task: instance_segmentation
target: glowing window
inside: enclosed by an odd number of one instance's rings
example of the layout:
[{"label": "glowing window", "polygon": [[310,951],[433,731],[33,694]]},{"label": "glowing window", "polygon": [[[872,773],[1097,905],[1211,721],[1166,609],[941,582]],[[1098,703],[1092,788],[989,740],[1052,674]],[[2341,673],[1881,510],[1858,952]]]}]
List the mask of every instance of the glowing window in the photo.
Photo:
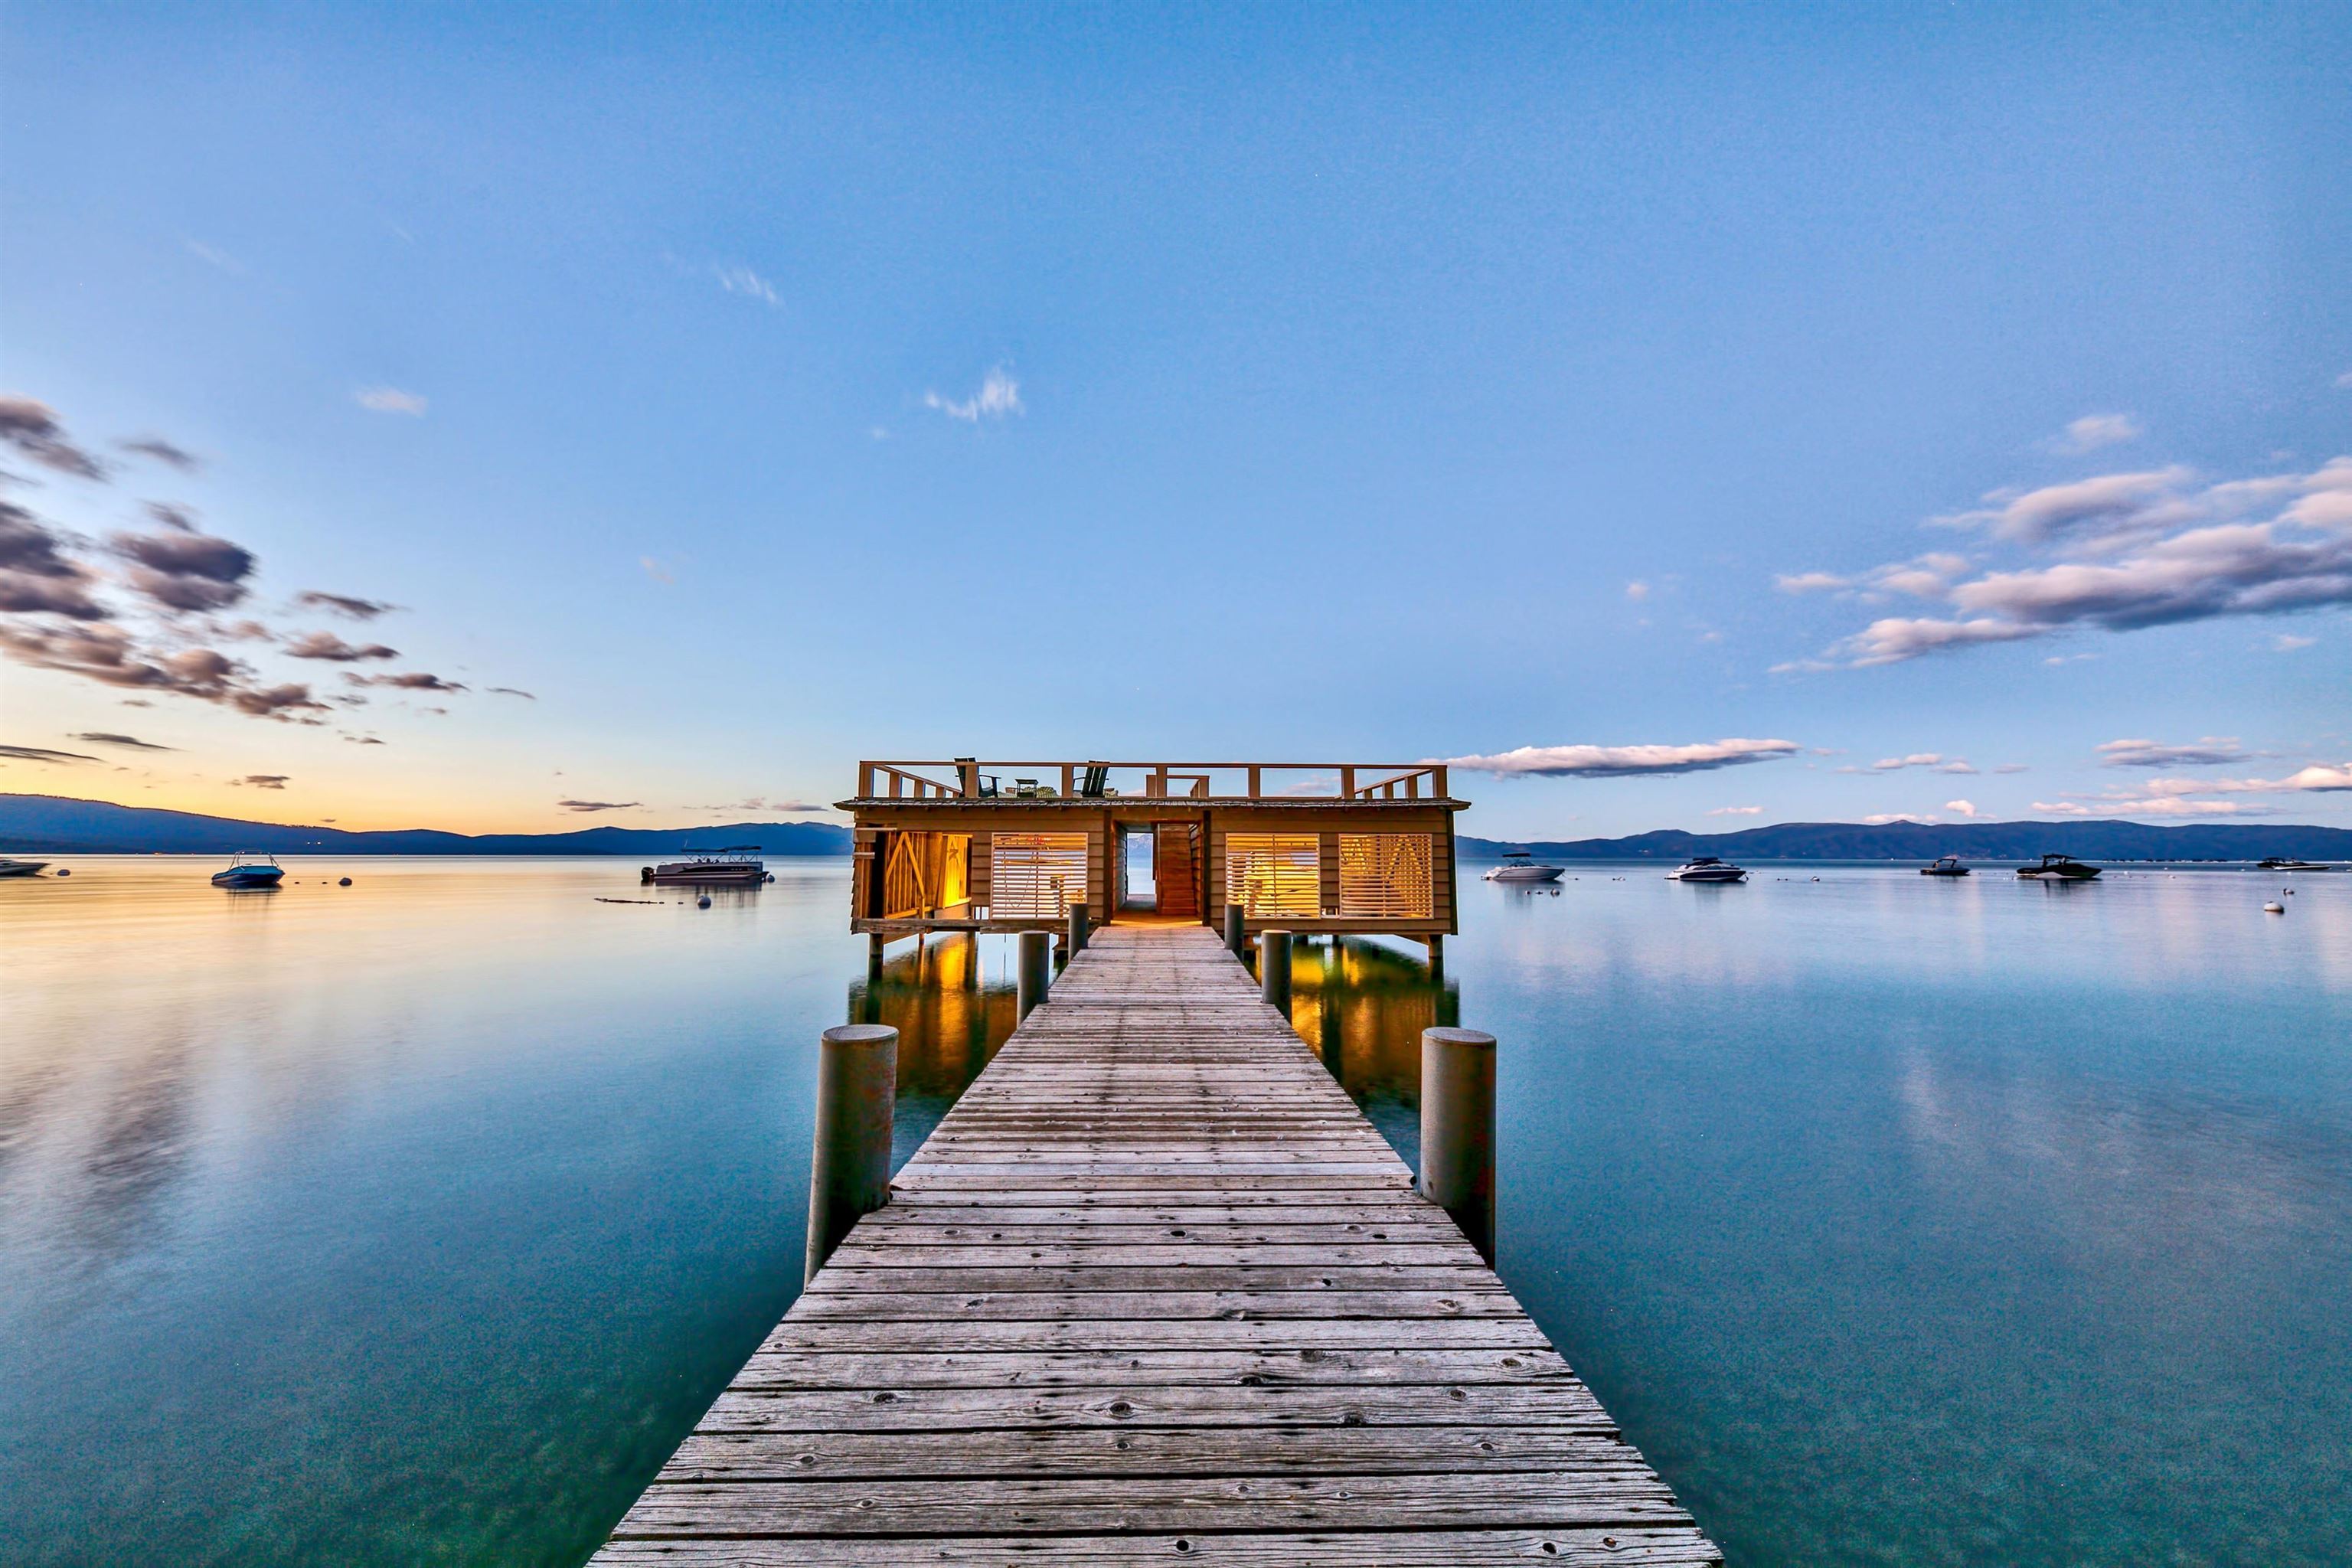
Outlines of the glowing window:
[{"label": "glowing window", "polygon": [[1433,836],[1426,834],[1339,835],[1340,913],[1394,920],[1432,918],[1433,906]]},{"label": "glowing window", "polygon": [[1084,833],[996,833],[992,838],[990,909],[992,918],[1059,918],[1087,898],[1087,838]]},{"label": "glowing window", "polygon": [[1225,839],[1225,900],[1243,905],[1251,919],[1317,918],[1320,913],[1318,839],[1314,836],[1231,834]]}]

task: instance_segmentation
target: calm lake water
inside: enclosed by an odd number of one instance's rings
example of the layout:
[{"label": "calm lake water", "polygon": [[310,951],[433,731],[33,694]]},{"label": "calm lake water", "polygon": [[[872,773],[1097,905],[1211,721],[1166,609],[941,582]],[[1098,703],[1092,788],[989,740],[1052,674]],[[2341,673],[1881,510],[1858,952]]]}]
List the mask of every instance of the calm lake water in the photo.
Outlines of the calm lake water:
[{"label": "calm lake water", "polygon": [[[1579,867],[1554,895],[1471,882],[1442,986],[1406,945],[1302,951],[1294,1020],[1408,1159],[1414,1153],[1417,1030],[1455,1020],[1501,1037],[1500,1260],[1506,1278],[1737,1563],[2339,1563],[2352,1560],[2352,875],[2300,877],[2284,918],[2261,913],[2281,879],[2246,872],[2132,873],[2078,887],[1923,880],[1907,868],[1767,867],[1745,888],[1680,887],[1648,867]],[[1007,949],[954,945],[898,959],[868,995],[841,862],[776,862],[777,882],[701,910],[615,861],[298,860],[278,893],[227,895],[206,885],[211,861],[81,858],[69,882],[0,883],[0,1554],[28,1563],[577,1563],[791,1300],[798,1282],[816,1035],[851,1016],[902,1026],[899,1155],[911,1152],[1013,1024]]]}]

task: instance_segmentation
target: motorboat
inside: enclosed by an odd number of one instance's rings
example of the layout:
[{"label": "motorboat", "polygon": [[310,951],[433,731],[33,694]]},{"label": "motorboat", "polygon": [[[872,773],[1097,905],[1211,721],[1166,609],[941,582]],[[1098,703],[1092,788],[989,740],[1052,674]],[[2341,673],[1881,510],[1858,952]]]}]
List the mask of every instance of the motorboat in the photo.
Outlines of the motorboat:
[{"label": "motorboat", "polygon": [[47,862],[0,858],[0,878],[31,877],[37,875],[47,866]]},{"label": "motorboat", "polygon": [[2037,864],[2017,868],[2017,876],[2023,879],[2060,881],[2087,880],[2098,877],[2103,868],[2080,862],[2064,854],[2043,854]]},{"label": "motorboat", "polygon": [[641,884],[741,887],[761,885],[769,877],[758,846],[742,846],[694,854],[689,858],[641,868]]},{"label": "motorboat", "polygon": [[1744,880],[1748,874],[1745,869],[1727,863],[1715,857],[1696,857],[1675,870],[1667,874],[1668,879],[1687,882],[1714,883],[1737,883]]},{"label": "motorboat", "polygon": [[1483,879],[1507,884],[1536,884],[1555,882],[1563,875],[1564,868],[1536,863],[1528,851],[1506,852],[1501,863],[1491,868],[1483,874]]},{"label": "motorboat", "polygon": [[2313,862],[2293,858],[2271,858],[2257,862],[2258,868],[2291,872],[2321,872],[2336,870],[2343,868],[2331,863]]},{"label": "motorboat", "polygon": [[1961,863],[1957,856],[1945,856],[1939,858],[1928,866],[1920,868],[1920,874],[1924,876],[1953,878],[1965,877],[1971,874],[1970,868]]},{"label": "motorboat", "polygon": [[271,854],[251,851],[239,851],[234,856],[228,868],[213,875],[211,881],[215,886],[234,889],[273,889],[278,886],[284,876],[284,871]]}]

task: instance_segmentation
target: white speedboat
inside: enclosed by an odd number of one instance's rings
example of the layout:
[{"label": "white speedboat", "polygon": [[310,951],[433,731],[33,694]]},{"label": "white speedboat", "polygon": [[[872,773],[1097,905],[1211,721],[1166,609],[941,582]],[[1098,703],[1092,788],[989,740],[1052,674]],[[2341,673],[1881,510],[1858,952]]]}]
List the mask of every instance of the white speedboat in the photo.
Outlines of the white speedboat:
[{"label": "white speedboat", "polygon": [[1689,882],[1717,883],[1737,883],[1744,880],[1748,873],[1743,868],[1727,864],[1715,857],[1697,857],[1667,875],[1668,879]]},{"label": "white speedboat", "polygon": [[47,867],[47,862],[0,858],[0,878],[29,877],[37,875]]},{"label": "white speedboat", "polygon": [[1507,852],[1502,862],[1484,872],[1484,879],[1501,883],[1528,884],[1556,882],[1563,873],[1563,868],[1535,863],[1528,851]]}]

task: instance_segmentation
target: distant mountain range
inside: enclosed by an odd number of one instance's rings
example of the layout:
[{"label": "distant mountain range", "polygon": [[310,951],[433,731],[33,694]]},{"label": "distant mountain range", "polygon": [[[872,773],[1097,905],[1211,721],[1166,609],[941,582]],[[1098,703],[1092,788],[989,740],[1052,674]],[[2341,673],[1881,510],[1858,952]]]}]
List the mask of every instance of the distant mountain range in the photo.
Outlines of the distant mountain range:
[{"label": "distant mountain range", "polygon": [[1700,854],[1729,859],[1928,859],[1947,854],[1979,859],[2031,859],[2045,853],[2064,853],[2088,860],[2253,860],[2271,857],[2352,861],[2352,829],[2297,825],[2205,825],[2152,826],[2116,820],[1948,824],[1944,826],[1790,823],[1708,835],[1665,829],[1625,837],[1559,841],[1498,841],[1463,836],[1456,844],[1464,858],[1490,858],[1517,849],[1552,858],[1683,860]]},{"label": "distant mountain range", "polygon": [[280,825],[37,795],[0,795],[0,853],[183,853],[228,855],[246,848],[278,854],[407,855],[663,855],[736,845],[758,845],[771,857],[847,855],[852,838],[847,828],[816,822],[745,823],[661,830],[601,826],[569,833],[474,836],[425,829],[354,832],[328,826]]}]

